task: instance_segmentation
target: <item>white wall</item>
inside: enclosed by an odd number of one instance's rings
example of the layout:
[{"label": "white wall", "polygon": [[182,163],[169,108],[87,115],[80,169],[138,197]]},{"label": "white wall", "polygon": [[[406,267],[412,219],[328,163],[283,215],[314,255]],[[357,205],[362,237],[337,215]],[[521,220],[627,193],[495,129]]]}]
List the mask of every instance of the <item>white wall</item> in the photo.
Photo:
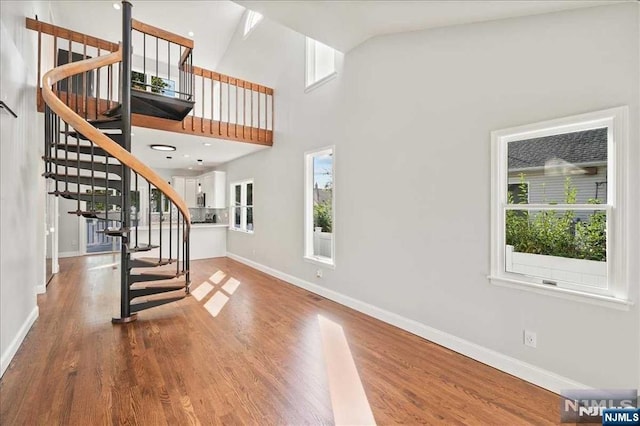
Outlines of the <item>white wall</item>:
[{"label": "white wall", "polygon": [[[594,387],[640,387],[640,321],[637,304],[627,312],[493,285],[488,282],[490,255],[490,131],[508,127],[622,105],[630,105],[631,182],[640,182],[639,109],[639,34],[638,3],[616,5],[373,38],[347,54],[336,79],[304,95],[304,37],[265,19],[245,41],[237,32],[218,71],[273,87],[276,92],[276,130],[274,147],[234,161],[225,166],[230,181],[248,178],[255,179],[255,235],[228,232],[228,251],[356,300],[391,312],[388,317],[447,333],[447,339],[480,359],[498,354],[494,366],[506,360],[516,369],[525,361],[527,371],[538,375],[537,367],[569,379],[549,388],[556,390],[569,380]],[[336,270],[324,270],[324,278],[315,278],[316,266],[303,261],[303,152],[332,144],[336,144]],[[628,231],[632,262],[631,299],[638,301],[640,238],[638,218],[640,189],[631,185],[634,218]],[[524,328],[537,332],[538,349],[524,347],[522,333]]]},{"label": "white wall", "polygon": [[43,117],[36,112],[35,92],[37,51],[37,35],[25,28],[25,16],[33,17],[36,13],[43,19],[50,19],[49,2],[25,2],[1,1],[0,6],[0,33],[1,53],[0,96],[18,115],[17,120],[4,112],[0,112],[1,143],[0,172],[0,203],[2,207],[0,218],[0,375],[4,372],[38,314],[36,299],[36,288],[44,285],[45,275],[45,181],[40,175],[44,169],[41,159],[43,148]]}]

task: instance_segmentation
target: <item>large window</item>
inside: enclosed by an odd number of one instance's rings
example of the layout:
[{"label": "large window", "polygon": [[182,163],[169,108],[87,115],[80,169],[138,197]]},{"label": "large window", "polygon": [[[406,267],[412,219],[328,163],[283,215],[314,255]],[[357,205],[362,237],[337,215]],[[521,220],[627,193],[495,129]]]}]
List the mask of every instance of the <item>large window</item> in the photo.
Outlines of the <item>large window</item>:
[{"label": "large window", "polygon": [[336,51],[332,48],[308,37],[306,39],[306,89],[310,90],[333,77],[336,75],[335,60]]},{"label": "large window", "polygon": [[628,290],[626,267],[625,234],[627,230],[625,209],[626,165],[626,107],[608,110],[493,132],[492,203],[492,282],[520,286],[554,294],[585,296],[607,302],[626,301]]},{"label": "large window", "polygon": [[231,203],[230,208],[230,229],[244,232],[253,233],[254,229],[253,206],[253,187],[254,189],[253,179],[240,182],[232,183],[230,187],[230,199]]},{"label": "large window", "polygon": [[334,190],[335,186],[334,175],[334,147],[307,153],[305,158],[305,258],[326,265],[334,266],[335,243],[334,236],[335,227],[334,204]]}]

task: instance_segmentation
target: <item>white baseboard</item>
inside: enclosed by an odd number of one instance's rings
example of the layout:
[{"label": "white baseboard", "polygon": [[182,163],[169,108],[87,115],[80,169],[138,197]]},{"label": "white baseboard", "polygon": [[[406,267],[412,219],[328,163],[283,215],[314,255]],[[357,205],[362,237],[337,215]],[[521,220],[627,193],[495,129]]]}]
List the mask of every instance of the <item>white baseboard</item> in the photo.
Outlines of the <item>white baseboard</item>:
[{"label": "white baseboard", "polygon": [[587,389],[591,387],[552,372],[503,354],[410,319],[304,280],[269,267],[232,253],[228,252],[227,257],[270,275],[375,318],[440,345],[509,374],[558,394],[563,390],[572,389]]},{"label": "white baseboard", "polygon": [[46,284],[42,284],[44,285],[39,285],[35,287],[36,294],[45,294],[46,292]]},{"label": "white baseboard", "polygon": [[0,361],[0,377],[2,376],[8,367],[11,361],[17,352],[25,337],[38,317],[39,313],[38,306],[35,306],[10,344],[1,356]]},{"label": "white baseboard", "polygon": [[61,252],[58,254],[58,258],[77,257],[83,255],[78,251],[74,251],[72,252]]}]

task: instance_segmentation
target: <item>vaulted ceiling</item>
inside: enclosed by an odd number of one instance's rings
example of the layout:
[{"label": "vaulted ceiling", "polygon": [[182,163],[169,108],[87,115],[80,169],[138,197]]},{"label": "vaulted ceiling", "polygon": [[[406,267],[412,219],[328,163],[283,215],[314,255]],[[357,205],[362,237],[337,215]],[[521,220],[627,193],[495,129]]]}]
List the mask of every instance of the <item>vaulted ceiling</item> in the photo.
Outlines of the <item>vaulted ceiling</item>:
[{"label": "vaulted ceiling", "polygon": [[555,12],[569,9],[598,6],[617,2],[617,0],[593,1],[570,0],[518,1],[489,0],[443,1],[289,1],[266,0],[234,0],[238,4],[255,11],[292,29],[324,43],[345,53],[373,36],[455,25]]},{"label": "vaulted ceiling", "polygon": [[[138,20],[167,30],[186,37],[192,32],[195,45],[194,60],[199,66],[210,69],[215,69],[226,50],[236,28],[244,12],[244,7],[230,1],[165,1],[133,0],[132,16]],[[52,6],[56,25],[66,26],[74,30],[116,42],[121,41],[121,11],[114,9],[113,4],[121,2],[117,0],[103,1],[77,1],[54,0]]]}]

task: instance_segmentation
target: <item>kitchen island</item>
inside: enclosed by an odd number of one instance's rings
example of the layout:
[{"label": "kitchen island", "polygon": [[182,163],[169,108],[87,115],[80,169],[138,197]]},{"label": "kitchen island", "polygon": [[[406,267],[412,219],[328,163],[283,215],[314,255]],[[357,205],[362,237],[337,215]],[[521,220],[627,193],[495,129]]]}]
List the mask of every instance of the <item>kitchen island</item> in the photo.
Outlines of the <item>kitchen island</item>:
[{"label": "kitchen island", "polygon": [[[226,256],[226,239],[228,224],[216,223],[199,223],[191,225],[190,240],[190,259],[194,260]],[[169,223],[162,223],[162,258],[168,258],[170,253],[169,248]],[[149,228],[146,226],[139,226],[137,236],[139,245],[148,244],[149,240]],[[159,224],[155,223],[152,227],[151,232],[151,245],[160,245],[160,233]],[[176,248],[177,226],[174,222],[171,227],[173,231],[171,238],[171,257],[176,259]],[[160,257],[160,249],[157,248],[150,251],[131,254],[133,258],[144,257]],[[136,235],[135,228],[132,228],[131,237],[132,246],[136,245]],[[180,254],[182,257],[182,244],[179,245]],[[182,227],[180,230],[180,239],[182,239]]]}]

